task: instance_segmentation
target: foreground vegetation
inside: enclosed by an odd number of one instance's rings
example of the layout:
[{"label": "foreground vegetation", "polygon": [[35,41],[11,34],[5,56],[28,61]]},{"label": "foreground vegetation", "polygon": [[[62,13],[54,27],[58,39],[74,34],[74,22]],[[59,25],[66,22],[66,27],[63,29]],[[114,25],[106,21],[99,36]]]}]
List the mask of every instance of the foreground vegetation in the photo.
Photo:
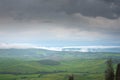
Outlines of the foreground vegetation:
[{"label": "foreground vegetation", "polygon": [[[69,75],[74,74],[75,79],[73,80],[103,80],[105,79],[106,61],[110,58],[112,58],[113,62],[113,68],[116,69],[116,64],[118,64],[120,62],[119,57],[120,59],[120,54],[118,53],[80,53],[76,52],[72,53],[62,52],[64,53],[60,52],[59,54],[54,52],[55,53],[50,53],[51,54],[55,54],[50,56],[46,55],[46,56],[43,54],[50,54],[48,52],[44,51],[39,51],[37,52],[30,55],[34,55],[35,54],[43,56],[45,58],[41,58],[36,56],[24,58],[25,56],[22,57],[22,55],[18,56],[17,55],[15,56],[15,54],[18,54],[14,52],[14,55],[6,56],[0,55],[0,80],[68,80]],[[8,53],[5,55],[9,55]],[[10,54],[12,54],[11,52]],[[98,56],[99,54],[99,58]],[[17,59],[16,57],[17,56]]]}]

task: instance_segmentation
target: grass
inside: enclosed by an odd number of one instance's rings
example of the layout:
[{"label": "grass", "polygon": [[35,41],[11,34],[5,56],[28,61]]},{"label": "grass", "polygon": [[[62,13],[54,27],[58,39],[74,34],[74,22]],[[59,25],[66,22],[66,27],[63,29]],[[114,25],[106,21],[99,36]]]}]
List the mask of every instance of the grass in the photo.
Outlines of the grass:
[{"label": "grass", "polygon": [[[23,62],[23,61],[16,60],[16,62],[12,60],[10,61],[9,59],[9,64],[2,64],[2,66],[5,66],[3,70],[3,68],[0,68],[0,72],[6,72],[21,73],[25,75],[18,74],[20,75],[1,74],[0,76],[0,80],[10,80],[14,79],[19,80],[23,80],[24,77],[24,80],[54,80],[52,79],[57,80],[67,80],[67,76],[70,74],[74,74],[76,78],[76,80],[82,79],[87,80],[88,77],[89,80],[91,79],[102,78],[103,80],[103,75],[105,67],[105,60],[99,59],[98,60],[94,59],[75,59],[77,60],[73,59],[75,60],[65,60],[59,61],[62,63],[59,65],[50,66],[52,65],[46,65],[38,63],[38,61],[27,61]],[[46,72],[45,74],[39,74],[37,73],[35,72]],[[29,74],[31,73],[36,73],[36,74]],[[39,75],[41,75],[42,76],[38,77]],[[53,72],[53,73],[49,73],[49,72]],[[58,73],[54,73],[57,72],[58,71]],[[61,72],[62,71],[64,72]]]},{"label": "grass", "polygon": [[[96,59],[90,58],[92,59],[76,58],[68,59],[58,60],[57,62],[61,63],[60,64],[54,65],[51,64],[56,63],[54,60],[44,59],[46,60],[37,59],[27,60],[11,58],[0,58],[0,72],[1,72],[0,76],[0,80],[67,80],[69,75],[73,74],[75,76],[75,80],[104,80],[104,73],[106,66],[106,61],[109,56],[112,56],[114,60],[116,56],[117,57],[120,57],[120,54],[113,54],[106,53],[106,54],[102,56],[108,57],[106,59],[104,58],[94,58]],[[116,64],[114,64],[114,69],[116,66]],[[48,65],[48,61],[50,61],[49,63]],[[42,64],[41,62],[42,60]],[[44,61],[44,65],[43,63]],[[47,66],[46,64],[47,62]]]}]

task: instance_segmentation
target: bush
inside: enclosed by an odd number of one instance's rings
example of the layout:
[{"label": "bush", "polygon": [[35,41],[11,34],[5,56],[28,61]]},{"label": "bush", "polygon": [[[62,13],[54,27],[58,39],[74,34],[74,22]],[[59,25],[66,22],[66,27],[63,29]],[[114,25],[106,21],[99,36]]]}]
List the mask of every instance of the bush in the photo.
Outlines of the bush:
[{"label": "bush", "polygon": [[68,80],[74,80],[74,76],[73,75],[69,75],[71,76],[68,76]]},{"label": "bush", "polygon": [[54,66],[55,65],[59,65],[61,63],[59,61],[51,60],[42,60],[38,62],[43,65],[49,65]]}]

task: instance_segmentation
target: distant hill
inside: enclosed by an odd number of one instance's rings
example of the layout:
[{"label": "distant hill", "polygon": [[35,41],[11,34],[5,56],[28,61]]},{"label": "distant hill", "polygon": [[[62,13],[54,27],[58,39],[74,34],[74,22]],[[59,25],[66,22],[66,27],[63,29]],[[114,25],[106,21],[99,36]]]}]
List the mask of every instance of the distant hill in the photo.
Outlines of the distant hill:
[{"label": "distant hill", "polygon": [[4,58],[5,57],[10,58],[25,59],[31,59],[29,60],[34,59],[55,59],[53,60],[65,59],[80,58],[89,58],[87,59],[92,58],[106,58],[110,57],[111,58],[114,54],[114,58],[115,56],[117,59],[117,54],[119,54],[119,49],[115,48],[105,49],[89,49],[85,52],[86,51],[78,51],[82,49],[77,48],[65,48],[61,51],[54,51],[42,49],[35,49],[31,48],[29,49],[0,49],[0,58]]},{"label": "distant hill", "polygon": [[114,47],[116,48],[62,48],[62,51],[72,51],[85,52],[115,52],[119,53],[120,52],[120,48],[118,47]]},{"label": "distant hill", "polygon": [[61,51],[76,52],[116,52],[114,53],[118,52],[116,53],[120,52],[120,46],[73,46],[59,47],[47,47],[34,45],[26,44],[14,44],[0,43],[0,48],[3,52],[5,48],[7,52],[9,49],[10,52],[15,49],[17,50],[17,48],[19,52],[24,51],[23,53],[26,51],[30,53],[32,53],[38,51],[49,52],[50,53],[56,51]]}]

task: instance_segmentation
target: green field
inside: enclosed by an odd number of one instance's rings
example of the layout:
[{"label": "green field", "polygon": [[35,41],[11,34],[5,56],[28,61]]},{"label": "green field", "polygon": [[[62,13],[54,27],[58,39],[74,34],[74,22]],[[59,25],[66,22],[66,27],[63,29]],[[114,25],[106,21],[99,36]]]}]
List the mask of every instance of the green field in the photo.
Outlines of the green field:
[{"label": "green field", "polygon": [[[111,58],[112,58],[113,62],[114,68],[116,68],[116,64],[120,62],[119,57],[120,59],[120,54],[118,53],[82,53],[78,53],[80,54],[73,52],[75,53],[71,53],[63,52],[57,53],[53,52],[55,53],[50,53],[55,55],[44,56],[44,58],[36,57],[23,58],[22,55],[19,57],[13,57],[15,54],[8,57],[1,55],[0,60],[0,80],[68,80],[68,76],[72,74],[75,76],[75,80],[104,80],[104,74],[106,67],[106,61]],[[42,53],[39,52],[33,53],[39,55],[44,54],[42,50]],[[45,52],[48,54],[50,54],[49,53]],[[58,58],[58,59],[56,58],[57,56]],[[9,55],[8,53],[7,55]],[[97,56],[98,55],[100,56]],[[50,57],[52,58],[49,58]]]}]

